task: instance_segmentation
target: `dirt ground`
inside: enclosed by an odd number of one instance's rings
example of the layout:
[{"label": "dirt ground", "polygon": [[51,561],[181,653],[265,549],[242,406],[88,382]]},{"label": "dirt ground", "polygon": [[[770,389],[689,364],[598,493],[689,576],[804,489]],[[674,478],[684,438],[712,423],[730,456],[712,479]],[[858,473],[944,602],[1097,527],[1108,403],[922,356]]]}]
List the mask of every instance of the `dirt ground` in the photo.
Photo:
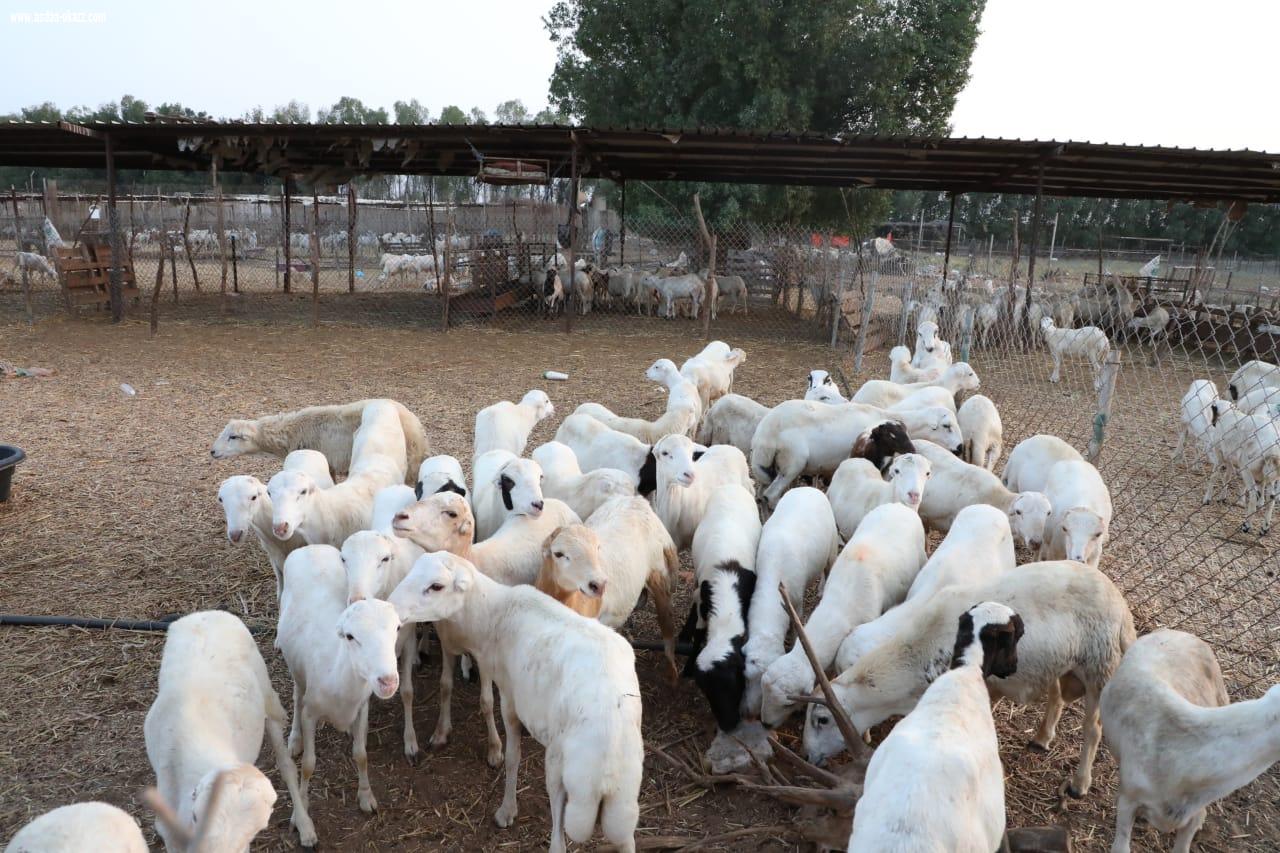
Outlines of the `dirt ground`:
[{"label": "dirt ground", "polygon": [[[273,627],[276,613],[270,567],[254,545],[229,546],[215,495],[220,480],[235,473],[272,474],[272,459],[210,460],[207,447],[227,419],[372,396],[394,396],[420,415],[435,449],[469,459],[471,426],[476,408],[545,385],[561,416],[588,399],[629,414],[656,416],[664,399],[641,375],[656,357],[684,358],[701,344],[686,323],[594,321],[571,337],[545,327],[519,334],[473,326],[440,335],[432,318],[400,314],[389,324],[324,321],[317,331],[292,322],[217,316],[205,310],[167,313],[154,341],[140,320],[115,329],[100,321],[49,320],[30,330],[12,312],[0,319],[0,359],[58,369],[56,379],[0,381],[0,439],[26,449],[9,504],[0,504],[0,611],[147,619],[212,607],[226,607],[252,626]],[[136,794],[152,780],[140,728],[154,691],[163,635],[134,632],[0,627],[0,670],[9,688],[0,716],[0,840],[43,810],[77,800],[104,799],[151,823]],[[1176,414],[1178,370],[1135,371],[1123,377],[1136,410],[1118,401],[1103,467],[1117,496],[1116,533],[1103,566],[1129,594],[1142,627],[1205,618],[1203,636],[1215,643],[1219,618],[1230,623],[1224,667],[1238,696],[1255,696],[1276,679],[1275,550],[1230,534],[1229,509],[1207,511],[1200,526],[1221,529],[1232,545],[1217,543],[1195,563],[1207,577],[1272,571],[1237,599],[1170,578],[1171,557],[1196,536],[1182,502],[1203,483],[1200,474],[1181,467],[1171,479],[1167,457],[1174,433],[1150,411],[1152,399]],[[370,730],[370,773],[381,810],[371,818],[358,811],[348,738],[325,728],[319,739],[311,808],[324,847],[341,850],[532,850],[545,846],[548,826],[540,747],[526,737],[518,820],[512,829],[497,830],[491,816],[501,797],[501,773],[485,765],[474,684],[461,684],[451,744],[410,768],[401,754],[399,701],[374,704]],[[1080,743],[1078,710],[1069,709],[1048,756],[1024,750],[1040,713],[1000,701],[995,707],[1006,769],[1010,826],[1067,823],[1078,851],[1105,851],[1112,834],[1115,764],[1103,747],[1090,796],[1058,810],[1057,788],[1073,767]],[[742,828],[764,830],[714,845],[713,849],[797,850],[793,811],[726,785],[701,789],[652,756],[646,762],[639,835],[676,847]],[[1082,372],[1069,372],[1062,386],[1049,386],[1044,355],[973,359],[1005,418],[1006,448],[1038,430],[1056,431],[1080,446],[1089,435],[1094,394]],[[770,404],[798,395],[811,368],[850,364],[819,344],[787,342],[727,323],[721,337],[751,341],[734,389]],[[660,655],[638,651],[646,741],[691,758],[710,744],[714,724],[691,682],[669,687],[659,676]],[[1211,809],[1198,848],[1209,851],[1273,851],[1280,847],[1280,784],[1274,771]],[[416,725],[423,740],[435,722],[438,655],[417,675]],[[296,848],[284,795],[255,850]],[[281,696],[289,700],[289,676],[266,631],[258,640]],[[650,612],[626,626],[635,639],[658,637]],[[1140,824],[1137,849],[1160,849],[1166,843]],[[538,378],[545,368],[569,372],[569,382],[549,384]],[[551,438],[559,416],[535,431],[531,446]],[[867,375],[884,375],[883,353],[868,359]],[[781,735],[792,746],[800,731],[794,722]],[[1143,428],[1126,428],[1125,416],[1143,420]],[[1184,601],[1211,592],[1198,608]]]}]

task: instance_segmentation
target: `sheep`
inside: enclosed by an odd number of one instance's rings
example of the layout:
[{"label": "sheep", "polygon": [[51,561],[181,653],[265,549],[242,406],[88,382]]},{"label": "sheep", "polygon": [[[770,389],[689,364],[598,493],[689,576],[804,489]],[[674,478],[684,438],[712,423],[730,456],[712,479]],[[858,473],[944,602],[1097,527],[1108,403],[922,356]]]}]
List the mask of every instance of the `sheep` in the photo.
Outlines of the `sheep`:
[{"label": "sheep", "polygon": [[745,456],[735,448],[722,445],[714,446],[700,453],[695,450],[692,440],[685,436],[671,435],[665,437],[653,446],[652,452],[656,462],[656,486],[653,499],[654,508],[679,550],[689,546],[703,520],[709,498],[718,487],[731,484],[741,485],[746,492],[754,494],[754,486],[749,473]]},{"label": "sheep", "polygon": [[1053,508],[1042,543],[1040,559],[1068,559],[1086,563],[1096,569],[1108,537],[1112,511],[1112,502],[1108,488],[1095,467],[1086,460],[1057,462],[1050,470],[1044,493]]},{"label": "sheep", "polygon": [[[210,452],[213,459],[229,459],[243,454],[262,453],[283,457],[293,450],[308,448],[324,453],[334,474],[343,474],[349,471],[352,461],[354,437],[360,426],[365,408],[375,400],[363,400],[348,404],[307,407],[295,412],[261,417],[254,420],[233,419],[229,421],[213,444]],[[417,416],[396,401],[388,401],[396,407],[405,438],[407,460],[406,485],[414,485],[413,477],[430,450],[422,425]]]},{"label": "sheep", "polygon": [[1015,569],[1016,563],[1013,534],[1007,516],[991,506],[979,504],[962,509],[951,530],[911,580],[904,596],[899,596],[900,605],[892,608],[879,617],[853,628],[840,644],[835,656],[835,668],[839,673],[853,666],[863,656],[919,617],[935,593],[950,585],[983,583]]},{"label": "sheep", "polygon": [[901,383],[885,380],[870,380],[864,383],[852,397],[850,401],[886,408],[903,400],[914,392],[931,387],[944,388],[952,394],[957,395],[962,391],[977,391],[980,387],[980,380],[971,366],[966,361],[947,365],[938,379],[925,382],[911,383]]},{"label": "sheep", "polygon": [[1264,415],[1273,419],[1280,419],[1280,386],[1271,387],[1263,386],[1249,392],[1235,401],[1237,407],[1240,411],[1250,414]]},{"label": "sheep", "polygon": [[[1046,696],[1046,713],[1033,745],[1046,748],[1053,738],[1065,702],[1085,697],[1082,748],[1076,771],[1063,786],[1065,793],[1078,798],[1087,794],[1092,784],[1092,766],[1102,734],[1097,708],[1101,691],[1136,637],[1132,616],[1118,588],[1101,572],[1070,560],[1027,564],[981,585],[949,587],[934,594],[926,611],[837,677],[831,686],[858,732],[863,732],[892,715],[909,713],[932,680],[945,671],[954,651],[956,619],[975,601],[999,601],[1019,614],[1028,628],[1018,647],[1018,670],[1012,677],[986,680],[992,693],[1024,704]],[[810,761],[822,761],[842,748],[842,739],[828,713],[811,715],[815,728],[806,731],[806,746]]]},{"label": "sheep", "polygon": [[19,829],[4,849],[4,853],[73,853],[77,851],[94,850],[104,853],[149,853],[138,821],[121,809],[103,802],[82,802],[56,808],[42,814]]},{"label": "sheep", "polygon": [[555,441],[565,445],[573,451],[582,471],[589,473],[599,469],[616,469],[626,473],[640,495],[647,497],[656,489],[655,462],[651,447],[633,436],[614,430],[587,414],[572,414],[562,422],[555,435]]},{"label": "sheep", "polygon": [[891,503],[901,504],[914,511],[918,510],[932,467],[928,459],[916,453],[906,453],[893,459],[884,479],[872,461],[862,458],[847,459],[839,465],[827,488],[826,495],[842,540],[849,541],[866,515],[878,506]]},{"label": "sheep", "polygon": [[897,724],[873,754],[867,767],[863,791],[856,807],[847,850],[851,853],[880,853],[891,850],[971,851],[985,853],[1005,847],[1004,772],[985,679],[1011,677],[1018,670],[1018,645],[1026,630],[1020,615],[1001,603],[983,602],[964,612],[953,627],[953,651],[946,671],[929,684],[913,710]]},{"label": "sheep", "polygon": [[1209,450],[1209,434],[1212,426],[1211,411],[1212,404],[1219,398],[1217,386],[1211,380],[1199,379],[1192,381],[1180,404],[1180,426],[1178,440],[1171,458],[1181,455],[1185,463],[1188,437],[1192,438],[1200,451],[1207,454]]},{"label": "sheep", "polygon": [[1120,766],[1113,853],[1129,853],[1134,822],[1141,812],[1159,832],[1177,832],[1174,849],[1185,853],[1204,822],[1208,805],[1251,782],[1280,758],[1280,729],[1274,723],[1280,715],[1280,686],[1273,686],[1259,699],[1230,704],[1220,668],[1211,648],[1201,640],[1181,631],[1161,629],[1136,640],[1101,693],[1101,718],[1108,747]]},{"label": "sheep", "polygon": [[803,400],[813,400],[830,404],[843,403],[848,402],[837,386],[828,371],[822,370],[812,370],[807,377],[807,388]]},{"label": "sheep", "polygon": [[952,356],[950,344],[938,337],[938,326],[936,322],[927,320],[918,325],[915,349],[911,365],[918,369],[926,369],[933,368],[944,369],[952,364]]},{"label": "sheep", "polygon": [[517,457],[523,456],[531,430],[542,420],[554,414],[554,407],[545,392],[536,389],[527,392],[518,404],[503,400],[482,409],[476,414],[473,449],[473,461],[491,450],[505,450]]},{"label": "sheep", "polygon": [[[278,601],[282,584],[282,568],[285,558],[294,550],[308,543],[295,531],[289,539],[282,541],[273,534],[273,507],[266,486],[257,478],[250,475],[236,475],[223,480],[218,491],[218,501],[224,510],[227,539],[233,546],[243,542],[247,531],[252,531],[271,564],[276,583],[276,596]],[[327,460],[319,452],[310,450],[295,450],[286,456],[282,469],[301,471],[309,474],[319,489],[332,487]]]},{"label": "sheep", "polygon": [[[748,315],[749,297],[748,289],[744,277],[737,275],[717,275],[715,279],[718,290],[718,297],[732,296],[733,303],[729,313],[736,314],[740,305],[744,316]],[[711,319],[715,319],[714,313]]]},{"label": "sheep", "polygon": [[999,321],[1000,311],[997,303],[993,300],[982,303],[976,307],[975,319],[977,334],[977,342],[979,346],[984,347],[989,346],[992,333],[996,328]]},{"label": "sheep", "polygon": [[1246,519],[1241,525],[1242,532],[1250,532],[1253,523],[1248,519],[1266,502],[1269,507],[1259,532],[1264,536],[1269,530],[1280,491],[1280,423],[1264,415],[1246,414],[1236,409],[1232,401],[1216,400],[1211,408],[1213,423],[1210,434],[1210,459],[1213,465],[1203,502],[1207,505],[1211,499],[1219,472],[1231,468],[1241,478],[1247,498]]},{"label": "sheep", "polygon": [[598,403],[583,403],[573,413],[590,415],[616,431],[631,435],[650,445],[665,435],[673,434],[692,435],[702,411],[697,386],[680,374],[675,365],[670,359],[663,358],[658,360],[645,372],[648,379],[661,383],[668,388],[668,402],[664,414],[656,421],[634,418],[620,417]]},{"label": "sheep", "polygon": [[[144,719],[144,741],[160,797],[177,810],[179,825],[189,829],[204,825],[207,849],[247,850],[253,838],[268,825],[277,795],[269,779],[255,766],[266,732],[280,774],[293,802],[292,822],[303,846],[315,846],[317,838],[306,804],[305,781],[300,789],[296,769],[284,740],[285,711],[272,686],[266,665],[249,631],[237,617],[223,611],[200,611],[175,620],[168,628],[159,672],[157,694]],[[170,853],[183,849],[162,821],[155,826]],[[220,776],[223,780],[214,813],[209,813],[210,794]]]},{"label": "sheep", "polygon": [[452,491],[465,497],[469,496],[466,478],[460,463],[455,457],[447,455],[438,455],[424,460],[419,467],[414,492],[416,498],[421,499],[424,495],[444,491]]},{"label": "sheep", "polygon": [[665,528],[645,499],[633,496],[610,499],[582,525],[571,524],[554,531],[543,546],[543,565],[534,586],[584,616],[597,619],[614,630],[622,627],[645,591],[653,601],[673,684],[676,678],[675,629],[671,608],[672,585],[680,564],[676,548]]},{"label": "sheep", "polygon": [[1083,456],[1072,446],[1058,437],[1047,434],[1037,434],[1021,441],[1008,456],[1002,476],[1002,483],[1009,489],[1016,492],[1044,492],[1050,470],[1060,461],[1083,461]]},{"label": "sheep", "polygon": [[1149,310],[1144,316],[1132,318],[1129,322],[1127,327],[1135,332],[1146,331],[1148,335],[1148,344],[1155,346],[1157,341],[1164,338],[1170,319],[1169,311],[1165,308],[1157,305]]},{"label": "sheep", "polygon": [[[922,408],[935,407],[945,408],[954,414],[958,412],[955,400],[955,395],[946,388],[934,386],[919,389],[910,393],[899,401],[885,407],[888,412],[904,412]],[[837,402],[848,402],[842,398]]]},{"label": "sheep", "polygon": [[746,687],[743,650],[748,637],[749,608],[756,581],[755,569],[761,526],[753,493],[740,485],[730,483],[713,488],[706,500],[704,515],[693,538],[692,553],[698,590],[681,638],[692,641],[692,649],[683,674],[692,677],[707,699],[720,732],[734,732],[741,720],[741,708]]},{"label": "sheep", "polygon": [[1228,390],[1231,400],[1237,400],[1251,392],[1260,388],[1280,388],[1280,366],[1260,360],[1251,360],[1243,365],[1234,372],[1228,382]]},{"label": "sheep", "polygon": [[[962,448],[962,438],[954,415],[947,409],[930,408],[893,413],[872,406],[856,403],[833,405],[794,400],[783,402],[768,413],[761,422],[752,441],[751,474],[757,481],[766,486],[763,496],[769,506],[773,506],[792,481],[802,475],[830,477],[841,462],[851,455],[866,455],[850,449],[870,429],[889,420],[901,422],[911,440],[927,438],[938,441],[957,452]],[[883,465],[884,459],[876,459],[878,467]],[[906,453],[912,449],[907,441]]]},{"label": "sheep", "polygon": [[691,302],[691,316],[697,317],[700,312],[706,286],[704,281],[695,274],[685,274],[671,277],[648,277],[644,279],[662,300],[662,315],[668,319],[674,319],[676,315],[676,302],[685,298]]},{"label": "sheep", "polygon": [[753,436],[760,422],[770,409],[746,396],[729,393],[719,398],[706,413],[697,433],[697,441],[705,446],[724,444],[736,447],[746,455],[750,455]]},{"label": "sheep", "polygon": [[641,700],[632,648],[626,640],[599,622],[579,616],[531,587],[503,587],[461,558],[448,554],[425,554],[390,598],[402,620],[447,622],[475,639],[474,651],[481,671],[490,672],[501,693],[504,724],[507,732],[505,796],[494,817],[499,827],[509,827],[517,815],[517,787],[523,725],[546,749],[546,782],[552,817],[550,852],[565,853],[564,833],[577,843],[590,839],[598,817],[604,836],[620,850],[633,853],[644,755],[641,727]]},{"label": "sheep", "polygon": [[532,452],[531,458],[541,466],[544,478],[542,486],[543,496],[563,501],[581,518],[586,519],[605,503],[616,497],[628,497],[635,494],[635,484],[631,476],[619,470],[604,467],[583,474],[573,450],[563,443],[552,441],[541,445]]},{"label": "sheep", "polygon": [[978,394],[966,399],[959,409],[957,415],[960,431],[964,437],[965,461],[993,471],[1002,451],[1003,426],[998,410],[993,402],[984,395]]},{"label": "sheep", "polygon": [[22,271],[35,274],[42,278],[57,279],[57,274],[50,260],[42,255],[34,252],[19,251],[15,254],[13,272],[13,276],[15,280],[19,279]]},{"label": "sheep", "polygon": [[941,374],[941,369],[934,367],[921,369],[913,367],[911,363],[912,353],[908,347],[899,345],[894,347],[889,353],[890,365],[890,381],[903,384],[932,381],[937,379]]},{"label": "sheep", "polygon": [[563,310],[566,300],[566,292],[563,282],[557,270],[552,268],[546,271],[544,283],[542,289],[542,298],[541,307],[551,316]]},{"label": "sheep", "polygon": [[476,523],[476,541],[483,541],[493,535],[510,517],[523,516],[536,519],[541,513],[545,503],[542,488],[543,473],[539,464],[531,459],[522,459],[505,450],[494,450],[477,457],[473,466],[474,490],[471,502]]},{"label": "sheep", "polygon": [[280,471],[269,480],[267,488],[272,503],[273,533],[278,539],[287,540],[296,533],[309,543],[338,545],[354,532],[367,528],[371,525],[373,497],[382,487],[404,481],[406,464],[405,441],[394,402],[376,399],[367,406],[353,441],[351,470],[347,479],[327,489],[319,489],[313,479],[301,471]]},{"label": "sheep", "polygon": [[984,468],[964,462],[941,447],[928,441],[916,441],[916,451],[931,461],[932,477],[920,503],[919,512],[929,530],[948,531],[959,511],[972,504],[987,504],[1003,511],[1008,515],[1015,536],[1028,548],[1037,552],[1044,540],[1044,529],[1053,507],[1044,493],[1036,491],[1014,492],[1004,486],[994,474]]},{"label": "sheep", "polygon": [[747,621],[750,631],[744,648],[746,692],[743,704],[744,710],[753,715],[759,713],[761,702],[760,680],[765,670],[784,653],[789,621],[780,600],[779,583],[784,584],[788,595],[798,605],[802,603],[807,586],[815,579],[825,579],[825,574],[839,554],[841,541],[832,508],[824,494],[817,489],[805,487],[791,490],[780,500],[776,509],[762,528],[755,564],[757,582],[751,598]]},{"label": "sheep", "polygon": [[281,599],[275,644],[284,658],[294,681],[294,706],[289,745],[292,755],[302,754],[301,805],[307,805],[309,781],[315,770],[315,733],[317,724],[327,722],[340,731],[352,733],[352,754],[358,773],[358,803],[361,810],[371,814],[378,806],[370,786],[366,748],[370,693],[385,701],[395,694],[400,685],[397,655],[397,641],[401,622],[394,608],[384,600],[366,599],[348,604],[347,580],[338,549],[328,545],[310,545],[291,553],[284,566],[285,586]]},{"label": "sheep", "polygon": [[1053,359],[1054,369],[1049,380],[1054,383],[1060,382],[1060,374],[1063,355],[1080,356],[1087,358],[1094,373],[1094,388],[1101,389],[1101,368],[1109,353],[1110,345],[1106,335],[1102,330],[1094,326],[1085,326],[1078,329],[1062,329],[1056,327],[1052,318],[1044,316],[1040,323],[1041,334]]},{"label": "sheep", "polygon": [[680,373],[697,386],[701,404],[701,411],[708,411],[709,405],[731,391],[734,374],[737,367],[745,361],[745,352],[740,349],[731,349],[724,341],[712,341],[704,347],[702,351],[685,361],[680,368]]},{"label": "sheep", "polygon": [[[820,665],[829,667],[842,641],[857,626],[877,618],[886,610],[902,601],[917,574],[926,561],[924,528],[917,514],[899,504],[885,504],[869,512],[837,558],[826,581],[821,598],[806,623],[805,629]],[[812,691],[816,677],[800,644],[797,640],[788,652],[768,665],[761,677],[761,719],[768,726],[779,726],[797,707],[790,697]]]}]

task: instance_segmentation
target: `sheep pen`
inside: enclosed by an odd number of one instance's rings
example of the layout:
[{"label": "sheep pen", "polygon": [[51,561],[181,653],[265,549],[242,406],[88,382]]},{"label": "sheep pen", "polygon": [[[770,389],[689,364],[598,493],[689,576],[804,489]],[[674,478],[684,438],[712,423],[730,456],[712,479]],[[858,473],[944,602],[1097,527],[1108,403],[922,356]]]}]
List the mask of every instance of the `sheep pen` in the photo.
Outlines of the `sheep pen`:
[{"label": "sheep pen", "polygon": [[[7,440],[28,452],[9,503],[1,505],[0,567],[5,568],[0,612],[152,619],[220,606],[267,630],[256,637],[279,693],[288,696],[289,674],[271,645],[276,606],[271,567],[256,548],[230,549],[215,494],[220,481],[236,472],[269,479],[274,459],[245,456],[234,465],[209,459],[208,445],[228,418],[368,397],[392,397],[420,416],[433,451],[469,460],[472,422],[478,408],[539,386],[550,394],[558,414],[535,427],[529,448],[551,439],[562,417],[593,400],[631,416],[659,417],[667,392],[642,379],[644,368],[662,356],[681,362],[704,343],[682,324],[599,329],[584,323],[572,337],[467,327],[444,335],[419,329],[324,323],[319,329],[222,321],[208,315],[166,323],[152,340],[143,321],[117,328],[56,318],[34,327],[5,324],[6,360],[58,368],[57,378],[0,382]],[[1276,540],[1237,532],[1241,511],[1226,504],[1200,508],[1205,463],[1169,462],[1178,434],[1178,402],[1192,378],[1211,377],[1222,387],[1231,370],[1184,351],[1151,366],[1139,344],[1126,345],[1099,467],[1112,489],[1116,512],[1101,568],[1125,592],[1141,631],[1172,626],[1195,632],[1215,648],[1234,698],[1252,698],[1279,679],[1280,582]],[[7,736],[0,748],[0,771],[9,782],[0,804],[0,839],[56,804],[100,798],[140,817],[154,847],[150,817],[137,794],[151,779],[140,728],[154,691],[164,635],[142,632],[4,627],[0,661],[14,697],[0,712]],[[461,681],[452,742],[410,768],[403,759],[399,702],[375,702],[370,713],[369,758],[380,812],[367,818],[354,805],[342,734],[320,731],[310,814],[331,849],[539,849],[549,833],[539,745],[526,738],[521,816],[509,830],[496,829],[490,816],[502,793],[502,771],[486,767],[476,684]],[[649,751],[646,757],[637,843],[643,849],[677,849],[710,840],[709,849],[797,850],[794,811],[729,783],[706,788]],[[1057,786],[1079,753],[1080,709],[1069,706],[1049,755],[1024,750],[1041,710],[999,701],[994,710],[1006,772],[1009,826],[1067,825],[1076,851],[1108,850],[1114,824],[1116,767],[1105,746],[1099,752],[1093,792],[1058,812]],[[969,359],[1004,420],[1004,456],[1029,434],[1053,431],[1083,451],[1093,434],[1097,395],[1086,362],[1064,362],[1062,383],[1049,383],[1050,359],[1045,350],[977,349]],[[868,349],[860,375],[844,350],[768,337],[750,339],[732,390],[771,405],[803,395],[808,371],[840,365],[851,381],[888,377],[887,347]],[[697,767],[716,727],[693,681],[667,686],[661,652],[637,652],[646,743]],[[1270,851],[1280,845],[1280,773],[1275,769],[1213,807],[1197,841],[1203,850]],[[439,655],[434,645],[420,678],[415,714],[421,729],[435,718]],[[286,807],[279,806],[254,849],[296,849]],[[623,630],[632,640],[658,640],[657,622],[647,607],[637,610]],[[692,586],[687,559],[673,608],[686,613]],[[781,731],[781,742],[798,751],[799,729],[794,724]],[[1150,848],[1157,835],[1140,822],[1136,842]],[[568,382],[544,382],[544,369],[565,370]]]}]

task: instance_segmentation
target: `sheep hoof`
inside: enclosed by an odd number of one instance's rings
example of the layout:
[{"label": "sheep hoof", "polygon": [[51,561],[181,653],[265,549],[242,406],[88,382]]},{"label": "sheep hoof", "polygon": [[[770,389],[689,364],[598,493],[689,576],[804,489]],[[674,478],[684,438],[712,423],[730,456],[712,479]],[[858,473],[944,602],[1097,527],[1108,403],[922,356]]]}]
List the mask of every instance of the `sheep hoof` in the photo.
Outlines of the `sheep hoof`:
[{"label": "sheep hoof", "polygon": [[1041,753],[1042,754],[1047,754],[1048,750],[1047,746],[1036,741],[1032,740],[1027,743],[1026,748],[1029,752]]},{"label": "sheep hoof", "polygon": [[1240,527],[1241,532],[1248,533],[1251,531],[1251,527],[1250,523],[1246,521],[1241,524]]},{"label": "sheep hoof", "polygon": [[432,750],[439,750],[448,744],[448,734],[433,734],[429,742]]},{"label": "sheep hoof", "polygon": [[407,747],[404,752],[407,763],[412,766],[416,766],[418,764],[420,753],[415,744],[415,746],[411,749]]},{"label": "sheep hoof", "polygon": [[495,814],[495,823],[501,828],[506,828],[511,826],[516,816],[516,809],[513,807],[509,809],[504,805],[499,808]]},{"label": "sheep hoof", "polygon": [[367,814],[372,814],[377,811],[378,805],[375,797],[371,792],[359,792],[358,797],[360,809]]},{"label": "sheep hoof", "polygon": [[1082,791],[1076,788],[1074,784],[1068,780],[1063,783],[1059,792],[1060,798],[1065,797],[1069,797],[1073,799],[1082,799],[1088,791],[1086,790]]}]

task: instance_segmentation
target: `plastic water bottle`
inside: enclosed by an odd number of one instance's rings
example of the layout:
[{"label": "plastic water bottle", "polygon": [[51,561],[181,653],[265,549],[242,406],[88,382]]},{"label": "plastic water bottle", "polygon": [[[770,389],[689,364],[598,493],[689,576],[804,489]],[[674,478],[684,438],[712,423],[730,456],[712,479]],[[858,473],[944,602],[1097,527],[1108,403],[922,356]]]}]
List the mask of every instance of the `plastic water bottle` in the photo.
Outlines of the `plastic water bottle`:
[{"label": "plastic water bottle", "polygon": [[130,384],[126,383],[122,383],[120,386],[121,391],[127,396],[131,397],[136,396],[137,392]]},{"label": "plastic water bottle", "polygon": [[542,375],[544,379],[560,381],[564,381],[568,379],[568,374],[558,371],[546,370]]}]

